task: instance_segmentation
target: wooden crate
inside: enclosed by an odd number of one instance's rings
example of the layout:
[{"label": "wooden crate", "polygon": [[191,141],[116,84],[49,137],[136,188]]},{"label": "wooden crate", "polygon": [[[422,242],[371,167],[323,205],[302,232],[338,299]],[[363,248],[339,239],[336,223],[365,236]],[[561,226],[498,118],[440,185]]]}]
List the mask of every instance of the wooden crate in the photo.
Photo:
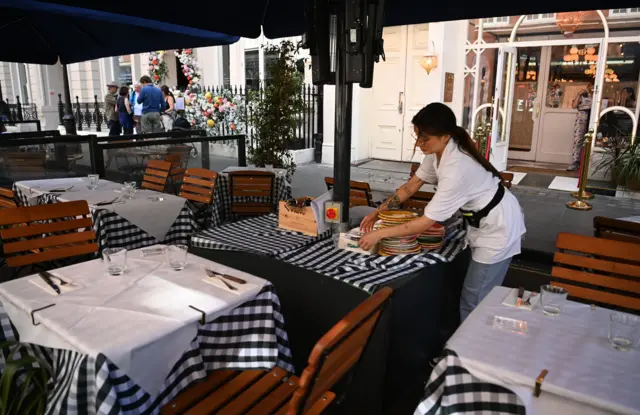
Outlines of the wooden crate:
[{"label": "wooden crate", "polygon": [[318,226],[313,211],[311,207],[301,207],[303,208],[289,206],[286,201],[279,201],[279,228],[300,232],[307,235],[314,236],[318,236]]}]

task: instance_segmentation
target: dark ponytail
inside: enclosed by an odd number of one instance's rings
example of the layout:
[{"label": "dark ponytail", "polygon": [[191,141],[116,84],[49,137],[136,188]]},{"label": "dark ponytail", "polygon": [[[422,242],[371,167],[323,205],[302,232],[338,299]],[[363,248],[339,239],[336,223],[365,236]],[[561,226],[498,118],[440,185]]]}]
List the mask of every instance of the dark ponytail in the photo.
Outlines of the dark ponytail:
[{"label": "dark ponytail", "polygon": [[462,152],[470,156],[495,177],[500,178],[500,174],[494,166],[486,159],[482,155],[465,129],[457,125],[456,119],[452,110],[447,106],[441,103],[432,103],[421,109],[412,119],[412,124],[417,127],[418,131],[429,135],[439,136],[450,135]]}]

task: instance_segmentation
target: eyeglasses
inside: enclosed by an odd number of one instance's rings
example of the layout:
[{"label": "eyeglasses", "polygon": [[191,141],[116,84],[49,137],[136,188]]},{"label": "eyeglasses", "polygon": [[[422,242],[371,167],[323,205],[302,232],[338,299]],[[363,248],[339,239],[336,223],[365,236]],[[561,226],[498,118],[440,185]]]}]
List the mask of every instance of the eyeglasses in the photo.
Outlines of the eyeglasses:
[{"label": "eyeglasses", "polygon": [[425,142],[429,139],[428,138],[414,134],[416,133],[412,131],[411,136],[415,141],[419,143],[421,142]]}]

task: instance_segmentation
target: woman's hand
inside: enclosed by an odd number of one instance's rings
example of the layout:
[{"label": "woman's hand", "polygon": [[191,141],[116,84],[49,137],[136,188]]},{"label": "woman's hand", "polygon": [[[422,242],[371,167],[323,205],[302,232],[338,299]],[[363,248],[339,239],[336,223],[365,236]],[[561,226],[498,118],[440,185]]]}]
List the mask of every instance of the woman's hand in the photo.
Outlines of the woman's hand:
[{"label": "woman's hand", "polygon": [[375,223],[378,219],[378,217],[379,213],[377,209],[372,212],[364,217],[360,225],[360,230],[366,232],[371,232]]},{"label": "woman's hand", "polygon": [[379,232],[377,231],[372,231],[374,232],[369,232],[361,237],[359,241],[359,245],[361,249],[368,250],[370,249],[374,246],[382,239],[379,237]]}]

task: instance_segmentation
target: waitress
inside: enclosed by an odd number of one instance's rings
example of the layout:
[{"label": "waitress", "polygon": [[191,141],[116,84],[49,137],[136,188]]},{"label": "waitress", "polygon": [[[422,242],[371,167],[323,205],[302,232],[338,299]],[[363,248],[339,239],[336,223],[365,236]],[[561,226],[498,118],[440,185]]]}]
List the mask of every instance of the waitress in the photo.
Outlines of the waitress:
[{"label": "waitress", "polygon": [[[494,286],[500,285],[503,281],[513,256],[520,253],[522,235],[526,232],[522,210],[516,198],[502,186],[499,172],[480,153],[464,128],[457,126],[455,115],[445,104],[433,103],[420,110],[412,120],[417,147],[426,155],[415,175],[381,206],[362,220],[361,229],[367,233],[360,239],[360,246],[367,250],[384,238],[399,237],[420,234],[433,226],[436,222],[445,221],[461,210],[468,225],[467,238],[472,251],[472,257],[464,282],[460,302],[460,316],[463,321]],[[380,212],[397,207],[418,191],[426,183],[437,184],[437,190],[432,200],[426,205],[424,216],[401,225],[376,230],[372,230]]]}]

